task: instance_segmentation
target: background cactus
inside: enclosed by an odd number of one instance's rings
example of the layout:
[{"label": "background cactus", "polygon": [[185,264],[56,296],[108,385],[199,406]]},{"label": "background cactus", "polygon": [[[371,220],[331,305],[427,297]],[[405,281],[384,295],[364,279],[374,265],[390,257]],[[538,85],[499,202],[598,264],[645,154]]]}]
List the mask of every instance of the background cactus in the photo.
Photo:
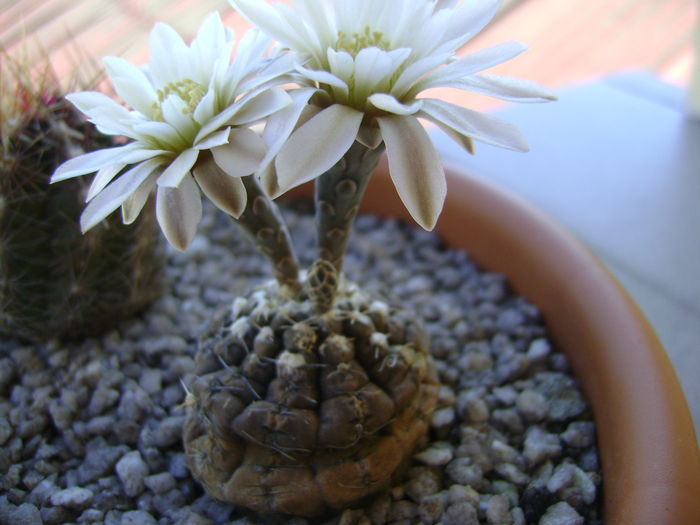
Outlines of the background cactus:
[{"label": "background cactus", "polygon": [[[163,254],[152,211],[145,213],[133,225],[123,226],[117,216],[84,235],[80,231],[78,219],[83,208],[89,181],[75,179],[60,185],[49,186],[49,177],[58,165],[76,154],[111,145],[112,139],[101,134],[58,94],[58,82],[46,71],[38,82],[30,82],[20,73],[9,71],[10,58],[3,56],[2,153],[0,160],[0,330],[13,336],[33,340],[90,336],[114,327],[119,321],[145,308],[160,292],[159,278]],[[14,92],[7,91],[13,83]]]},{"label": "background cactus", "polygon": [[333,308],[320,315],[306,288],[296,300],[279,293],[279,284],[271,283],[234,302],[232,309],[214,323],[201,342],[196,361],[196,375],[190,378],[184,441],[190,470],[212,496],[247,507],[261,513],[313,516],[355,505],[388,486],[427,431],[440,387],[428,350],[426,334],[409,313],[389,308],[384,302],[371,299],[354,285],[341,282]]}]

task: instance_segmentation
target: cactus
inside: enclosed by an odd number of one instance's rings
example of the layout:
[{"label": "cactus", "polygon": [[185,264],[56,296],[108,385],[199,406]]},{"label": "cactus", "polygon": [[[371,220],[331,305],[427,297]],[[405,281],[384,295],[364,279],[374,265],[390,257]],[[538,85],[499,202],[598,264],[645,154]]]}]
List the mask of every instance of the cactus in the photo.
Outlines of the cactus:
[{"label": "cactus", "polygon": [[121,320],[145,308],[160,292],[160,270],[163,259],[153,213],[129,226],[122,226],[117,217],[82,236],[78,223],[89,181],[73,180],[59,186],[49,186],[49,178],[56,166],[78,153],[112,145],[112,139],[98,132],[66,101],[57,94],[57,84],[48,75],[37,86],[5,71],[3,75],[4,90],[11,79],[17,83],[13,104],[3,103],[2,155],[0,159],[0,330],[15,337],[31,340],[93,336],[112,328]]},{"label": "cactus", "polygon": [[189,380],[184,441],[190,470],[212,496],[241,505],[263,514],[317,516],[360,503],[373,494],[388,487],[412,453],[417,442],[427,431],[439,390],[437,376],[428,353],[428,337],[410,313],[389,308],[386,303],[369,298],[357,286],[341,281],[333,307],[322,315],[317,313],[309,278],[296,301],[281,293],[279,284],[271,282],[235,301],[232,309],[216,320],[202,338],[196,360],[196,375]]}]

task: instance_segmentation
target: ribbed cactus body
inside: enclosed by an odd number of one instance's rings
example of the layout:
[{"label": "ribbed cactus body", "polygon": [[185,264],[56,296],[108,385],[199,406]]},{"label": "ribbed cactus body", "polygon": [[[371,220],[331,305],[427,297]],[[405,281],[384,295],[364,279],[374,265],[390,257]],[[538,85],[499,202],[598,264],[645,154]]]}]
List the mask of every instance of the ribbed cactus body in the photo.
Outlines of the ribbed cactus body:
[{"label": "ribbed cactus body", "polygon": [[190,379],[184,438],[189,467],[211,496],[267,514],[314,516],[356,505],[387,487],[410,458],[418,441],[426,434],[437,401],[439,384],[428,350],[428,337],[410,312],[390,308],[386,303],[371,299],[356,286],[341,282],[333,307],[320,314],[304,290],[297,301],[279,294],[277,284],[268,284],[235,301],[231,312],[215,321],[202,340],[196,359],[196,376]]},{"label": "ribbed cactus body", "polygon": [[84,207],[90,177],[81,177],[50,186],[49,178],[58,165],[74,154],[112,145],[111,139],[97,132],[91,124],[86,123],[66,101],[59,100],[27,120],[9,136],[3,138],[4,147],[0,167],[0,330],[13,336],[33,340],[44,340],[56,338],[76,338],[94,335],[114,327],[119,321],[145,308],[160,292],[160,272],[163,257],[153,211],[145,210],[133,225],[124,226],[116,214],[84,235],[80,232],[79,217]]}]

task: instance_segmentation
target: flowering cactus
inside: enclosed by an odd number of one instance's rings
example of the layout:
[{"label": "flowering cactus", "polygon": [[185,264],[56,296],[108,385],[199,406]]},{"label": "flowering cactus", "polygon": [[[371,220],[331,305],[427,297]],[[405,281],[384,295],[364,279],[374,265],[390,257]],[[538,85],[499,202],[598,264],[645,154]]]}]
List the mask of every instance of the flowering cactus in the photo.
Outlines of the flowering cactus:
[{"label": "flowering cactus", "polygon": [[[360,287],[342,279],[342,262],[349,234],[367,183],[382,153],[386,150],[391,177],[401,198],[415,220],[426,229],[434,228],[446,194],[445,176],[437,154],[418,118],[432,121],[471,152],[473,139],[522,152],[528,147],[515,127],[488,115],[419,95],[431,87],[449,86],[518,101],[546,101],[554,98],[548,90],[531,82],[478,72],[510,59],[526,48],[514,41],[460,58],[454,52],[488,24],[501,3],[496,0],[383,0],[292,0],[292,6],[249,0],[229,0],[257,28],[241,42],[235,62],[228,64],[233,39],[215,14],[208,17],[189,49],[166,25],[157,25],[151,37],[152,57],[145,72],[114,58],[106,61],[118,92],[134,108],[130,111],[93,92],[70,98],[100,127],[135,139],[128,145],[71,160],[55,173],[54,181],[98,170],[81,223],[86,230],[120,206],[126,223],[140,211],[149,192],[157,187],[157,216],[164,233],[173,246],[184,250],[194,235],[201,212],[199,191],[251,233],[272,263],[277,280],[252,290],[216,319],[202,338],[196,360],[196,374],[185,381],[188,391],[184,442],[191,471],[213,496],[265,513],[314,516],[355,505],[390,484],[427,430],[439,387],[423,330],[411,314],[363,293]],[[315,178],[319,257],[301,277],[281,216],[270,199]],[[265,33],[279,44],[267,59]],[[252,125],[258,121],[266,123],[259,136]],[[129,163],[136,166],[119,175]]]}]

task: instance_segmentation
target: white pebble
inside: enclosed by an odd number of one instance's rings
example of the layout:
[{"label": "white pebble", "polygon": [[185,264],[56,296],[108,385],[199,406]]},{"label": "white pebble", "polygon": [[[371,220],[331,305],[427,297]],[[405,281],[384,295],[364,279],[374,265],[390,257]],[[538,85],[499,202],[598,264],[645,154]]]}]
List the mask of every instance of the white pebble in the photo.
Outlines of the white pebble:
[{"label": "white pebble", "polygon": [[584,518],[577,513],[575,509],[565,502],[560,502],[551,506],[550,506],[540,520],[538,525],[584,525]]},{"label": "white pebble", "polygon": [[551,353],[551,347],[549,343],[546,339],[537,339],[532,341],[527,351],[527,357],[532,361],[541,361]]},{"label": "white pebble", "polygon": [[572,483],[574,476],[574,465],[570,463],[562,463],[556,467],[551,477],[546,484],[547,488],[550,492],[555,493],[568,486]]},{"label": "white pebble", "polygon": [[546,417],[549,411],[549,405],[545,397],[541,393],[531,389],[527,389],[520,393],[516,402],[516,406],[521,415],[527,420],[535,422],[540,421]]},{"label": "white pebble", "polygon": [[454,422],[455,418],[455,413],[453,407],[444,407],[446,408],[439,409],[434,412],[431,423],[431,426],[435,428],[441,428],[450,425]]},{"label": "white pebble", "polygon": [[510,525],[512,522],[512,518],[510,514],[510,505],[507,497],[503,495],[495,495],[490,497],[487,504],[486,512],[486,516],[488,523],[496,525]]},{"label": "white pebble", "polygon": [[127,496],[132,497],[138,496],[144,489],[144,479],[148,474],[148,468],[146,464],[143,460],[139,451],[133,451],[124,455],[117,463],[115,469],[118,477],[122,483]]},{"label": "white pebble", "polygon": [[71,487],[52,494],[50,499],[52,506],[59,506],[77,508],[83,508],[87,506],[93,497],[93,492],[88,489],[80,487]]},{"label": "white pebble", "polygon": [[414,455],[414,459],[430,466],[443,466],[450,462],[454,456],[454,452],[452,447],[449,443],[443,442],[436,442],[429,447]]}]

